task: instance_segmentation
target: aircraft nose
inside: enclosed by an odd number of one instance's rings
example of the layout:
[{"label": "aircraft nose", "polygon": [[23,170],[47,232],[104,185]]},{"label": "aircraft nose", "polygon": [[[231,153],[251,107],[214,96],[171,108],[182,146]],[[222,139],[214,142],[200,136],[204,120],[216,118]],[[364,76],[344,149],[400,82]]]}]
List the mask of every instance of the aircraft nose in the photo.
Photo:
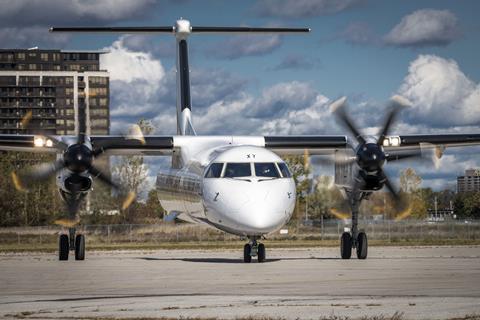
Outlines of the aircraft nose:
[{"label": "aircraft nose", "polygon": [[207,217],[210,222],[225,230],[230,230],[234,233],[247,236],[262,235],[275,231],[282,227],[290,218],[293,212],[295,205],[295,184],[293,179],[287,178],[270,179],[266,180],[256,179],[248,178],[250,179],[206,179],[203,189],[204,206],[207,210]]},{"label": "aircraft nose", "polygon": [[284,211],[282,212],[281,208],[270,207],[267,205],[256,202],[246,206],[239,211],[239,217],[241,217],[238,222],[246,232],[253,235],[256,234],[263,234],[271,232],[279,228],[285,223],[288,216]]},{"label": "aircraft nose", "polygon": [[235,220],[235,224],[247,235],[259,235],[268,233],[279,229],[282,225],[288,221],[293,211],[295,201],[293,195],[295,193],[290,190],[291,186],[286,179],[279,179],[275,181],[252,182],[252,187],[245,192],[246,201],[241,205],[232,210],[232,216]]}]

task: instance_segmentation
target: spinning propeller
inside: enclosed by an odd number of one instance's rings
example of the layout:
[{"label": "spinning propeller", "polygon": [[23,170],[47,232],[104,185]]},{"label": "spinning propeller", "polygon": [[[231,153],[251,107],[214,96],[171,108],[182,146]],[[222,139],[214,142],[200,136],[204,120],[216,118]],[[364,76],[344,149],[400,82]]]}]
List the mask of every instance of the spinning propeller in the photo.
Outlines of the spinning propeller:
[{"label": "spinning propeller", "polygon": [[332,103],[331,107],[341,124],[348,129],[355,138],[357,142],[355,149],[355,157],[346,158],[345,162],[354,162],[359,166],[353,183],[352,194],[356,195],[360,191],[371,191],[380,190],[384,185],[392,195],[397,205],[400,204],[400,195],[395,189],[390,180],[383,169],[386,162],[397,161],[412,158],[418,158],[422,156],[421,148],[388,152],[384,152],[383,143],[389,132],[392,124],[401,109],[409,105],[407,100],[399,96],[393,96],[390,102],[390,110],[380,131],[378,137],[368,137],[363,136],[348,114],[346,108],[346,98],[344,97]]},{"label": "spinning propeller", "polygon": [[[50,178],[62,170],[67,171],[64,187],[68,191],[64,198],[67,204],[68,218],[57,220],[58,224],[69,226],[78,223],[77,213],[85,192],[89,191],[91,187],[91,178],[97,178],[105,184],[113,188],[122,194],[124,189],[93,164],[95,158],[99,158],[109,147],[109,145],[103,145],[93,149],[89,139],[86,134],[86,119],[85,108],[79,108],[79,132],[74,143],[68,144],[52,136],[44,135],[35,139],[43,139],[40,143],[53,147],[63,154],[61,158],[51,163],[43,163],[33,167],[25,173],[19,174],[12,172],[12,180],[17,190],[24,191],[26,183],[39,182],[43,182]],[[124,210],[132,204],[136,197],[135,192],[129,192],[122,204],[122,210]],[[31,118],[31,113],[27,113],[22,124],[28,125]],[[137,129],[136,136],[140,135]],[[130,137],[125,137],[125,139],[133,139]]]}]

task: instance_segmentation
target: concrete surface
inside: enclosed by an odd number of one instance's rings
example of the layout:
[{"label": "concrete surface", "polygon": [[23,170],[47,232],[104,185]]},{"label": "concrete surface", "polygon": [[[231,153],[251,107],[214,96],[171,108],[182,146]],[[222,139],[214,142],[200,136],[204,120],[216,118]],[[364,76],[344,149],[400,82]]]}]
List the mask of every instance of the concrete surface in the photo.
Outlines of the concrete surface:
[{"label": "concrete surface", "polygon": [[38,319],[114,317],[123,318],[148,317],[205,317],[234,318],[251,316],[290,319],[311,319],[335,316],[358,318],[365,316],[391,316],[397,312],[403,313],[403,319],[447,319],[480,313],[480,247],[371,247],[368,260],[340,260],[337,248],[302,249],[267,249],[267,262],[246,264],[241,261],[242,247],[235,251],[190,250],[154,251],[87,252],[87,260],[59,262],[53,254],[0,254],[0,318],[31,317]]}]

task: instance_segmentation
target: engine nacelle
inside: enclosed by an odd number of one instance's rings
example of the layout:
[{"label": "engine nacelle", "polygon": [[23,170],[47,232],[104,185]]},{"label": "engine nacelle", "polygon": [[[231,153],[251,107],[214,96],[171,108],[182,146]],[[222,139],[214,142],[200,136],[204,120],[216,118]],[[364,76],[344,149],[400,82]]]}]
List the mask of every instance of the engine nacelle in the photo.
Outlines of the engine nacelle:
[{"label": "engine nacelle", "polygon": [[91,189],[93,181],[91,177],[88,173],[83,174],[83,173],[79,174],[70,172],[67,170],[61,172],[57,179],[57,184],[59,188],[63,191],[67,193],[78,192],[87,192]]}]

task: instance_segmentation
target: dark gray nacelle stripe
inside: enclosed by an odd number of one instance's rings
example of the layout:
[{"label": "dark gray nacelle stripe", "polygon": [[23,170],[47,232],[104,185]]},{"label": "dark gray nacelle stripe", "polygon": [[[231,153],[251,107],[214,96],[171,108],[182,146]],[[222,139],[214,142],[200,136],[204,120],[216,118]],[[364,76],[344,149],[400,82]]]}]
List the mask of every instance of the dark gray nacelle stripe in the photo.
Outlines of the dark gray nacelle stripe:
[{"label": "dark gray nacelle stripe", "polygon": [[181,40],[179,43],[179,62],[180,82],[181,104],[181,109],[182,111],[187,108],[191,110],[190,87],[189,75],[188,52],[188,48],[186,40]]},{"label": "dark gray nacelle stripe", "polygon": [[442,144],[480,143],[480,134],[440,134],[438,135],[434,134],[432,135],[405,135],[399,136],[401,140],[401,146],[417,145],[421,143]]},{"label": "dark gray nacelle stripe", "polygon": [[2,135],[0,138],[0,145],[3,146],[14,147],[18,147],[33,148],[34,146],[34,135]]},{"label": "dark gray nacelle stripe", "polygon": [[94,136],[90,137],[92,145],[95,148],[103,147],[104,146],[108,146],[108,150],[119,150],[126,149],[133,150],[137,149],[142,150],[173,150],[173,136],[144,136],[145,144],[140,143],[138,140],[125,140],[125,138],[121,136]]},{"label": "dark gray nacelle stripe", "polygon": [[297,149],[304,148],[308,149],[317,148],[338,148],[347,146],[347,138],[344,136],[265,136],[265,148],[278,149],[288,148]]}]

